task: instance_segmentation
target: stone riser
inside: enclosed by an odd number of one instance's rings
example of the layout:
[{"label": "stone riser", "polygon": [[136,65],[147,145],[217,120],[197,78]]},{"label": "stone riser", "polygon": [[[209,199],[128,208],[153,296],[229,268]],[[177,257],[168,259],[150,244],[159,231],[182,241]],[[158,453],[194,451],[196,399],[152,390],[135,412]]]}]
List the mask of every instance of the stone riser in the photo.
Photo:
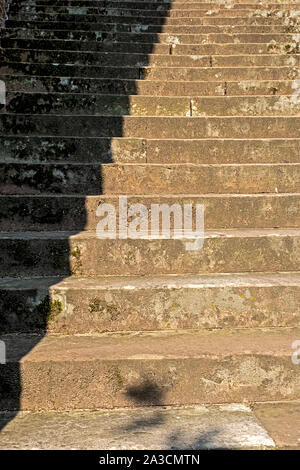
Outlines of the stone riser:
[{"label": "stone riser", "polygon": [[[19,336],[4,337],[8,351],[8,365],[1,367],[1,381],[6,391],[1,400],[1,409],[43,410],[84,409],[162,405],[209,403],[232,403],[299,399],[300,368],[291,362],[291,344],[299,335],[299,329],[262,331],[254,329],[250,331],[213,331],[204,333],[190,332],[120,335],[50,337],[46,338]],[[18,351],[25,353],[36,346],[18,365]],[[22,376],[22,388],[20,400],[17,385]]]},{"label": "stone riser", "polygon": [[[272,11],[277,10],[281,11],[295,9],[294,4],[281,4],[269,2],[265,5],[257,3],[255,4],[237,4],[227,5],[221,2],[210,3],[192,2],[184,2],[183,7],[181,2],[170,2],[153,1],[149,2],[141,1],[137,2],[127,1],[122,2],[118,1],[94,1],[90,0],[77,2],[65,0],[58,3],[44,1],[21,2],[17,4],[11,4],[9,11],[14,12],[40,13],[63,12],[75,14],[92,14],[96,13],[101,9],[112,9],[116,8],[121,9],[150,10],[162,11],[185,10],[200,10],[205,12],[217,9],[221,11],[234,12],[237,10],[255,10]],[[69,7],[79,7],[73,9]]]},{"label": "stone riser", "polygon": [[294,81],[275,81],[277,80],[265,81],[207,82],[203,81],[189,82],[167,82],[140,80],[108,79],[92,79],[65,77],[51,77],[35,76],[31,77],[14,75],[0,75],[0,80],[5,82],[7,92],[30,92],[53,93],[57,92],[62,93],[67,93],[71,89],[73,94],[84,93],[113,94],[120,95],[169,96],[222,96],[267,95],[271,96],[292,95],[295,91],[295,86]]},{"label": "stone riser", "polygon": [[72,162],[97,163],[97,164],[114,162],[119,163],[189,163],[200,164],[225,163],[299,163],[300,140],[287,138],[277,139],[226,139],[193,139],[182,140],[154,139],[114,138],[56,137],[52,136],[46,137],[24,137],[10,136],[0,137],[0,149],[1,161],[14,162]]},{"label": "stone riser", "polygon": [[233,97],[226,96],[216,97],[165,97],[133,95],[113,95],[58,93],[32,93],[8,92],[6,96],[6,105],[0,106],[0,113],[48,114],[71,115],[110,115],[120,116],[124,115],[139,116],[252,116],[288,116],[300,114],[300,104],[293,96]]},{"label": "stone riser", "polygon": [[27,74],[35,76],[56,76],[65,78],[70,76],[82,78],[99,78],[140,79],[154,81],[164,81],[169,83],[172,81],[210,81],[223,80],[246,81],[271,80],[297,80],[300,76],[298,67],[223,67],[219,68],[215,67],[205,68],[154,67],[122,67],[71,65],[57,64],[59,65],[35,63],[37,64],[25,63],[11,62],[2,64],[1,73],[7,75]]},{"label": "stone riser", "polygon": [[178,329],[276,327],[290,327],[299,325],[300,283],[300,274],[258,274],[249,275],[175,276],[140,278],[131,277],[82,279],[70,278],[60,282],[54,278],[2,281],[0,288],[1,333],[24,332],[37,332],[47,328],[48,333],[74,334],[95,333],[102,331],[134,331]]},{"label": "stone riser", "polygon": [[204,246],[198,250],[186,250],[186,243],[190,240],[161,239],[157,240],[115,239],[108,240],[98,239],[94,233],[85,232],[75,235],[67,232],[5,233],[0,233],[0,258],[3,271],[7,277],[54,276],[65,276],[71,273],[77,276],[120,275],[199,274],[278,271],[295,271],[299,270],[300,254],[300,230],[293,229],[269,230],[258,229],[241,231],[205,232]]},{"label": "stone riser", "polygon": [[237,193],[243,194],[272,193],[291,193],[299,191],[300,185],[300,164],[291,164],[211,165],[137,165],[98,165],[92,164],[86,165],[61,163],[43,164],[1,163],[0,194],[37,194],[41,193],[76,194],[159,194],[212,194]]},{"label": "stone riser", "polygon": [[[154,17],[185,18],[205,18],[209,17],[218,18],[226,18],[230,17],[237,18],[250,18],[252,19],[268,17],[268,10],[265,9],[258,12],[252,9],[246,9],[235,10],[221,9],[211,13],[212,10],[186,9],[182,8],[178,9],[151,10],[149,9],[119,8],[118,6],[115,8],[92,8],[87,11],[76,13],[65,11],[60,11],[56,8],[53,12],[45,13],[41,12],[35,13],[28,13],[23,11],[13,12],[9,16],[11,20],[23,20],[52,21],[57,19],[62,21],[87,22],[93,21],[93,16],[97,22],[98,16],[116,17],[114,16],[136,17],[136,16],[149,18]],[[280,19],[290,18],[290,9],[284,12],[280,8],[272,10],[271,18]]]},{"label": "stone riser", "polygon": [[296,67],[300,65],[300,54],[293,54],[289,55],[285,54],[253,55],[227,55],[205,56],[197,55],[185,56],[179,55],[175,56],[171,55],[150,55],[133,53],[122,53],[124,54],[112,53],[108,56],[107,53],[91,52],[40,50],[33,51],[24,49],[7,49],[2,56],[4,62],[56,63],[66,64],[65,63],[84,66],[85,65],[128,67],[193,67],[197,68],[206,67],[248,67],[252,66],[261,67],[286,67],[284,66]]},{"label": "stone riser", "polygon": [[[219,33],[238,34],[273,33],[277,34],[284,33],[299,33],[300,26],[283,26],[279,24],[269,25],[201,25],[164,25],[145,25],[130,23],[131,24],[117,23],[101,23],[101,26],[93,30],[80,29],[78,23],[73,29],[66,27],[66,23],[56,23],[54,29],[42,29],[45,23],[41,23],[40,29],[28,29],[20,27],[14,28],[12,27],[1,30],[1,36],[2,40],[22,38],[25,39],[36,39],[34,38],[49,39],[54,38],[59,39],[86,40],[90,38],[97,40],[101,39],[101,33],[123,32],[132,33],[157,33],[180,34],[204,34]],[[160,46],[156,43],[150,45],[154,49]],[[260,43],[262,48],[264,43]],[[161,44],[160,47],[166,47]]]},{"label": "stone riser", "polygon": [[[132,4],[141,3],[145,5],[152,4],[171,4],[175,8],[182,8],[182,3],[188,5],[196,3],[198,8],[205,7],[215,8],[216,7],[225,8],[224,0],[220,2],[213,0],[207,0],[203,1],[195,0],[173,0],[171,3],[170,0],[153,0],[150,2],[147,0],[140,0],[137,2],[134,0],[126,0],[126,2]],[[238,0],[238,2],[233,2],[233,8],[250,8],[254,7],[255,9],[277,7],[290,9],[299,6],[299,0],[285,0],[282,2],[279,0],[267,1],[261,4],[256,0]],[[19,5],[48,5],[46,4],[57,5],[79,6],[84,4],[99,6],[99,0],[31,0],[28,2],[21,1]],[[119,0],[109,0],[114,4],[119,3]],[[247,4],[247,7],[243,6]]]},{"label": "stone riser", "polygon": [[[212,195],[214,194],[193,196],[189,195],[171,196],[128,196],[128,204],[142,203],[150,212],[151,204],[193,204],[193,208],[198,204],[203,204],[205,212],[205,227],[208,231],[212,229],[247,228],[300,227],[300,194],[252,194],[248,195],[228,194]],[[0,209],[1,215],[0,230],[5,232],[10,230],[25,231],[71,231],[86,230],[95,232],[99,219],[96,215],[97,207],[103,202],[113,204],[118,214],[118,201],[117,196],[83,196],[41,195],[37,196],[23,195],[8,195],[0,197]],[[173,226],[173,220],[171,220],[171,229]]]},{"label": "stone riser", "polygon": [[173,138],[177,139],[226,138],[275,138],[299,138],[300,117],[207,117],[165,117],[125,116],[121,118],[117,116],[78,116],[34,115],[16,115],[0,114],[0,135],[15,135],[34,136],[43,135],[64,136],[103,137],[133,137],[166,139]]},{"label": "stone riser", "polygon": [[[5,24],[6,28],[21,28],[40,29],[57,30],[61,29],[72,30],[83,30],[88,31],[90,30],[99,31],[101,24],[122,24],[126,25],[135,24],[148,25],[187,26],[191,25],[198,26],[214,25],[216,26],[225,25],[240,26],[278,25],[282,26],[284,20],[282,18],[278,19],[274,18],[263,18],[259,17],[255,18],[225,17],[216,18],[216,17],[177,18],[159,17],[124,16],[97,16],[97,22],[74,21],[68,20],[56,21],[30,20],[7,20]],[[286,26],[293,28],[299,26],[297,20],[286,20]]]},{"label": "stone riser", "polygon": [[[141,33],[114,32],[101,32],[98,36],[98,40],[117,42],[149,43],[174,44],[188,44],[210,44],[251,43],[274,44],[274,40],[278,44],[292,44],[296,43],[295,34],[286,33],[282,34],[254,33],[245,34],[241,33],[225,34],[221,33],[201,34],[177,34],[175,37],[167,33],[161,33],[153,34],[145,32]],[[97,30],[99,32],[99,26]]]},{"label": "stone riser", "polygon": [[[73,51],[70,55],[71,58],[75,50],[78,58],[83,54],[77,52],[84,52],[88,58],[92,50],[98,52],[113,53],[116,61],[116,53],[122,52],[128,55],[133,53],[138,54],[147,54],[147,57],[143,59],[148,64],[154,60],[162,59],[162,57],[155,57],[154,54],[162,54],[165,61],[162,65],[168,65],[168,61],[190,60],[188,57],[181,57],[191,55],[195,56],[208,55],[218,56],[227,55],[237,55],[242,56],[246,54],[257,55],[267,55],[274,61],[278,55],[284,55],[293,62],[291,58],[298,59],[296,54],[297,46],[280,44],[275,45],[262,43],[255,44],[251,43],[245,44],[215,44],[193,45],[174,45],[170,50],[170,46],[166,44],[129,43],[103,42],[100,40],[96,40],[96,34],[92,33],[87,33],[86,37],[79,40],[69,40],[68,37],[61,39],[18,39],[2,38],[2,47],[16,49],[33,49],[36,51],[32,54],[37,54],[37,50],[41,50],[45,49],[50,54],[54,54],[52,50],[64,51],[68,50]],[[61,37],[67,36],[64,31],[57,31],[50,34],[44,34],[47,38],[54,35]],[[209,65],[215,66],[219,58],[213,56]],[[79,34],[71,33],[76,37],[85,35],[81,32]],[[20,33],[19,37],[27,37]],[[94,39],[94,41],[88,41],[87,38]],[[15,51],[18,53],[24,53],[24,51]],[[8,52],[14,55],[13,51]],[[106,56],[108,61],[110,56]],[[256,56],[251,59],[255,60]]]}]

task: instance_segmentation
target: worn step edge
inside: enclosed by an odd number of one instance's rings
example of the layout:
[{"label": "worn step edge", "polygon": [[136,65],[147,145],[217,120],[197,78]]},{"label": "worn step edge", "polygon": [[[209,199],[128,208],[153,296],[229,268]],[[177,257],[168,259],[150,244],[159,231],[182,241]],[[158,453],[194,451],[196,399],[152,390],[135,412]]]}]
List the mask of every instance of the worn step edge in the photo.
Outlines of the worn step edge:
[{"label": "worn step edge", "polygon": [[[300,194],[275,193],[277,194],[217,194],[164,196],[130,195],[127,200],[128,204],[142,203],[149,210],[152,204],[167,204],[171,206],[175,203],[196,205],[200,204],[204,205],[205,229],[222,229],[254,227],[258,228],[293,227],[297,228],[300,224]],[[95,231],[99,220],[96,215],[97,208],[102,203],[112,203],[118,213],[118,200],[117,196],[56,195],[46,195],[42,193],[38,195],[0,195],[0,208],[1,218],[0,231],[29,230],[37,231],[62,230],[78,230]]]},{"label": "worn step edge", "polygon": [[[32,335],[8,335],[3,338],[7,347],[7,364],[1,367],[2,384],[6,385],[1,400],[1,409],[41,410],[46,409],[79,409],[112,408],[118,406],[160,405],[238,402],[281,400],[299,400],[300,368],[291,361],[293,342],[299,338],[299,329],[281,329],[190,331],[114,334],[91,336],[79,335],[41,337]],[[23,384],[21,394],[17,385],[21,379]]]},{"label": "worn step edge", "polygon": [[56,278],[0,279],[0,291],[1,333],[45,331],[64,334],[95,333],[102,331],[174,330],[185,328],[225,328],[284,327],[299,326],[300,272],[267,273],[242,273],[189,276],[176,275],[135,277],[131,276],[108,276],[74,279],[73,277],[62,280]]},{"label": "worn step edge", "polygon": [[[184,239],[151,238],[151,234],[147,233],[147,239],[108,239],[98,238],[95,232],[0,232],[1,261],[7,276],[19,277],[44,276],[65,276],[70,274],[81,277],[105,275],[196,274],[272,271],[299,271],[299,254],[300,232],[299,228],[277,229],[204,230],[204,238],[198,236],[198,240]],[[192,250],[188,249],[187,243],[193,243]]]}]

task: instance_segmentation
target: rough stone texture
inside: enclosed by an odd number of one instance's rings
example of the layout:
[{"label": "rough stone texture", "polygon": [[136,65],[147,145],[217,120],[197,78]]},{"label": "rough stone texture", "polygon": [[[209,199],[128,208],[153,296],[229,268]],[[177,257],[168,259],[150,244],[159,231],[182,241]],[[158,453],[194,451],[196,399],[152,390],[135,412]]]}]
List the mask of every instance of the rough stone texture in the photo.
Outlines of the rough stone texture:
[{"label": "rough stone texture", "polygon": [[122,275],[205,274],[219,273],[297,271],[299,267],[300,257],[300,230],[296,229],[270,229],[206,231],[202,250],[186,250],[186,243],[192,239],[125,239],[101,239],[91,232],[82,232],[78,234],[67,232],[0,232],[0,260],[7,277],[50,276],[66,276],[70,273],[76,276]]},{"label": "rough stone texture", "polygon": [[[292,342],[299,339],[300,333],[299,328],[218,330],[134,333],[126,332],[97,335],[49,335],[43,338],[37,335],[6,335],[0,337],[6,343],[7,365],[0,365],[1,383],[0,409],[45,410],[85,409],[163,405],[245,402],[287,400],[298,400],[300,389],[300,367],[291,361]],[[17,384],[21,375],[22,387],[20,392]]]},{"label": "rough stone texture", "polygon": [[59,282],[54,278],[45,278],[22,280],[5,280],[0,283],[0,300],[1,332],[25,331],[23,332],[42,331],[45,321],[45,314],[48,318],[47,331],[70,334],[77,333],[96,333],[102,331],[183,329],[188,328],[233,328],[299,326],[300,278],[299,273],[263,274],[246,274],[232,275],[190,276],[132,277],[69,278]]},{"label": "rough stone texture", "polygon": [[[44,410],[52,413],[21,415],[4,430],[4,449],[19,438],[19,447],[61,446],[58,440],[63,437],[67,447],[114,447],[117,438],[119,447],[145,448],[145,439],[162,448],[192,447],[243,448],[276,445],[245,406],[152,411],[151,406],[248,402],[280,447],[297,447],[298,438],[287,419],[288,412],[296,415],[300,392],[300,367],[292,362],[293,342],[299,339],[299,276],[300,254],[299,210],[299,40],[300,24],[295,3],[275,1],[272,7],[245,0],[238,4],[224,5],[177,1],[170,3],[120,1],[64,0],[55,6],[51,0],[13,2],[2,36],[0,80],[5,82],[7,94],[0,110],[1,197],[0,202],[0,259],[3,278],[0,282],[1,333],[7,347],[7,363],[0,366],[0,410],[15,410],[1,415],[1,428],[20,410]],[[202,250],[188,251],[184,240],[102,240],[96,237],[96,210],[100,202],[117,202],[117,194],[130,194],[129,203],[144,202],[149,210],[152,202],[190,202],[205,204],[205,238]],[[132,407],[134,411],[56,414],[52,411],[118,407]],[[272,400],[290,402],[277,408],[268,403],[265,408],[252,402]],[[80,437],[69,438],[70,427],[80,428]],[[132,420],[134,428],[124,441],[124,429]],[[178,431],[177,413],[185,430]],[[27,430],[27,438],[22,437],[20,427]],[[108,434],[113,421],[115,435]]]},{"label": "rough stone texture", "polygon": [[[274,449],[274,442],[263,427],[258,423],[250,409],[243,404],[233,404],[210,407],[203,406],[180,408],[173,408],[155,407],[151,409],[128,410],[124,409],[112,411],[83,411],[59,413],[51,412],[32,413],[20,412],[15,420],[6,426],[1,435],[0,449],[22,449],[26,450],[35,449],[93,449],[97,450],[106,449],[114,450],[161,449],[175,450],[226,449]],[[0,423],[7,420],[7,414],[0,413]]]},{"label": "rough stone texture", "polygon": [[276,444],[277,447],[288,449],[300,449],[300,406],[299,401],[295,403],[283,403],[261,404],[256,404],[253,409],[255,415],[258,421],[270,434]]}]

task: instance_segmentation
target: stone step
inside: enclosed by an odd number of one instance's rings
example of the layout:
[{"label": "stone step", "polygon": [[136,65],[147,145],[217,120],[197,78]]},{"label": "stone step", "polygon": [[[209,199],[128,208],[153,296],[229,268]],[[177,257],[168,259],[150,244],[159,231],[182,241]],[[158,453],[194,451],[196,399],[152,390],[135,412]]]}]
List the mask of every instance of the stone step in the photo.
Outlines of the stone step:
[{"label": "stone step", "polygon": [[289,273],[257,273],[171,276],[123,277],[105,276],[93,278],[68,278],[61,281],[57,278],[1,279],[0,287],[1,333],[36,333],[45,331],[49,333],[74,334],[96,333],[103,331],[136,331],[217,328],[290,327],[299,326],[300,272]]},{"label": "stone step", "polygon": [[82,30],[94,30],[99,31],[99,24],[123,24],[127,25],[134,24],[146,25],[187,26],[205,26],[210,25],[219,26],[223,25],[244,26],[280,25],[285,24],[289,27],[294,28],[298,28],[298,21],[287,18],[285,20],[282,18],[269,17],[265,18],[261,17],[249,18],[234,17],[230,16],[226,17],[195,17],[183,18],[127,16],[98,16],[94,22],[78,21],[74,21],[74,16],[68,20],[63,20],[56,18],[52,21],[34,20],[32,17],[27,20],[22,19],[16,20],[9,19],[5,23],[5,28],[19,28],[42,29],[58,30],[62,29],[73,30],[77,29]]},{"label": "stone step", "polygon": [[165,117],[125,116],[121,118],[117,116],[70,116],[48,115],[0,114],[0,135],[48,136],[105,137],[116,137],[174,139],[229,138],[233,139],[248,138],[299,138],[300,117],[296,116],[290,117],[279,117],[275,116],[267,117],[230,117]]},{"label": "stone step", "polygon": [[[98,30],[94,31],[81,30],[77,29],[72,31],[68,29],[38,29],[12,28],[2,29],[1,34],[1,44],[4,46],[6,40],[11,39],[58,39],[78,40],[78,47],[82,41],[91,38],[95,40],[101,39],[101,32],[151,33],[186,34],[200,34],[223,33],[234,34],[241,33],[245,34],[266,33],[273,33],[277,34],[284,33],[299,32],[299,26],[267,25],[258,26],[254,25],[246,26],[223,25],[219,26],[218,25],[196,26],[190,25],[184,26],[152,25],[133,24],[117,23],[113,24],[109,23],[102,23]],[[151,45],[153,48],[158,47],[156,43]],[[263,47],[261,43],[259,47]]]},{"label": "stone step", "polygon": [[203,81],[193,82],[167,82],[136,80],[112,79],[91,79],[64,77],[33,77],[13,75],[0,75],[0,80],[5,82],[7,92],[13,91],[36,92],[66,92],[71,88],[73,93],[80,93],[84,92],[108,94],[112,94],[164,96],[189,96],[193,95],[204,96],[226,96],[259,95],[292,95],[295,91],[295,82],[290,80],[282,81],[271,80],[270,81],[207,82]]},{"label": "stone step", "polygon": [[236,229],[212,231],[206,229],[203,247],[199,248],[202,240],[180,239],[118,239],[98,239],[96,233],[85,231],[79,233],[69,232],[0,232],[0,259],[3,271],[7,277],[67,276],[71,274],[78,277],[90,277],[102,275],[134,275],[141,276],[173,274],[205,274],[259,272],[298,271],[300,259],[300,232],[299,228],[277,229],[259,229]]},{"label": "stone step", "polygon": [[[291,45],[297,42],[295,34],[287,33],[281,34],[269,33],[234,33],[230,34],[222,33],[194,34],[178,34],[174,36],[167,33],[154,33],[140,32],[136,33],[126,32],[100,32],[101,36],[98,35],[98,40],[114,42],[143,43],[157,43],[173,45],[182,44],[182,45],[197,44],[215,44],[254,43],[254,44],[261,43],[270,44],[270,48],[275,44]],[[99,32],[99,26],[97,30]]]},{"label": "stone step", "polygon": [[[7,365],[1,367],[2,390],[1,409],[15,409],[17,402],[21,410],[64,410],[163,405],[246,402],[285,400],[299,400],[300,368],[291,362],[292,344],[299,336],[299,328],[280,329],[276,328],[262,330],[253,328],[249,330],[231,330],[160,332],[117,334],[103,334],[86,336],[74,335],[65,336],[9,335],[3,337],[7,347]],[[21,391],[16,384],[22,379]]]},{"label": "stone step", "polygon": [[210,164],[247,163],[300,163],[299,157],[300,151],[300,139],[294,138],[270,139],[266,138],[256,139],[247,138],[237,139],[218,139],[214,138],[206,139],[159,139],[95,137],[91,138],[81,137],[33,136],[29,137],[15,136],[0,136],[0,158],[2,162],[58,162],[113,163],[159,163],[163,164],[178,163]]},{"label": "stone step", "polygon": [[0,113],[14,113],[39,114],[80,115],[121,116],[125,115],[138,116],[260,116],[283,116],[300,115],[300,101],[293,96],[246,96],[193,97],[125,95],[108,95],[81,93],[38,93],[6,92],[6,105],[0,106]]},{"label": "stone step", "polygon": [[[169,0],[153,0],[149,3],[170,4],[176,8],[181,8],[182,3],[187,4],[196,3],[199,7],[203,6],[209,8],[229,8],[227,9],[236,8],[246,8],[244,5],[247,5],[247,8],[263,9],[266,8],[272,8],[280,6],[280,8],[293,8],[299,6],[299,0],[287,0],[282,2],[278,0],[269,1],[262,3],[257,0],[238,0],[238,2],[232,2],[232,6],[227,6],[223,1],[207,0],[203,1],[195,0],[173,0],[172,2]],[[23,0],[18,4],[23,5],[64,5],[72,6],[89,5],[95,4],[96,7],[99,3],[99,0],[31,0],[27,2]],[[131,4],[137,4],[136,0],[127,0],[125,1]],[[149,4],[148,0],[137,0],[145,5]],[[109,0],[115,4],[119,3],[119,0]]]},{"label": "stone step", "polygon": [[[121,451],[128,450],[168,450],[172,449],[167,458],[168,463],[189,461],[189,454],[173,457],[174,450],[235,449],[269,449],[290,447],[298,449],[299,407],[298,403],[277,403],[275,423],[274,422],[274,404],[257,404],[255,408],[241,404],[235,404],[183,407],[176,406],[168,407],[157,406],[129,409],[73,411],[27,412],[19,412],[17,416],[10,424],[6,423],[15,416],[15,412],[0,412],[0,424],[3,428],[1,435],[0,449],[29,450],[33,449],[46,450],[64,450],[75,449],[88,450],[113,449]],[[98,459],[101,463],[108,460],[100,454]],[[39,438],[37,443],[36,436],[37,428],[39,432]],[[196,455],[195,462],[202,457]],[[129,465],[128,456],[124,464]],[[290,418],[291,414],[293,418],[292,424]],[[214,430],[207,433],[207,429]]]},{"label": "stone step", "polygon": [[[232,44],[174,45],[171,47],[166,44],[111,42],[80,40],[58,39],[19,39],[5,38],[1,40],[2,47],[7,49],[11,55],[15,49],[17,54],[23,52],[28,49],[33,50],[35,55],[36,53],[45,50],[53,55],[53,50],[61,52],[66,50],[71,51],[70,57],[76,52],[80,56],[83,52],[88,53],[94,51],[107,54],[109,52],[114,58],[116,53],[137,54],[147,54],[146,61],[146,65],[155,59],[155,55],[164,55],[167,66],[168,61],[183,59],[185,58],[181,56],[187,56],[214,55],[212,56],[236,55],[243,56],[244,54],[259,55],[269,55],[271,60],[276,61],[277,55],[286,55],[286,57],[292,65],[294,59],[299,61],[299,55],[296,54],[297,49],[297,45],[281,44],[276,45],[260,43],[256,44],[251,43],[245,44]],[[50,30],[50,33],[65,33],[62,31],[54,32]],[[88,33],[89,37],[94,33]],[[106,60],[110,60],[108,55]]]},{"label": "stone step", "polygon": [[[295,5],[287,4],[279,4],[275,2],[270,2],[267,4],[235,4],[227,5],[221,2],[212,3],[194,2],[184,2],[184,8],[182,8],[182,2],[176,3],[177,2],[153,1],[149,2],[141,1],[136,2],[130,1],[92,1],[92,0],[77,2],[67,0],[56,3],[44,1],[12,3],[9,9],[10,12],[42,13],[61,12],[72,14],[92,14],[96,13],[100,10],[121,9],[152,10],[160,11],[187,10],[200,10],[206,13],[215,10],[234,12],[237,10],[263,10],[263,12],[271,10],[274,11],[281,11],[293,9]],[[300,6],[299,1],[297,6]]]},{"label": "stone step", "polygon": [[5,62],[1,64],[1,75],[17,75],[48,76],[66,78],[70,77],[85,78],[92,78],[129,79],[157,81],[169,83],[175,81],[187,82],[204,81],[251,81],[290,80],[294,80],[295,91],[297,88],[297,80],[300,76],[299,67],[221,67],[126,67],[68,64],[33,63],[11,62]]},{"label": "stone step", "polygon": [[[218,55],[214,56],[190,55],[143,54],[133,53],[101,52],[89,51],[49,50],[15,49],[6,49],[0,56],[4,62],[34,63],[38,63],[86,65],[126,67],[175,67],[182,68],[187,67],[191,68],[212,67],[277,67],[275,66],[283,67],[287,66],[296,67],[300,65],[300,54],[286,55],[288,54],[250,55]],[[198,50],[195,46],[194,51]]]},{"label": "stone step", "polygon": [[220,81],[204,81],[186,82],[182,81],[176,82],[167,82],[140,80],[108,79],[94,79],[65,77],[33,76],[29,77],[25,75],[0,75],[0,80],[5,81],[6,91],[10,92],[66,93],[71,89],[73,94],[82,93],[114,94],[119,95],[182,96],[222,96],[265,95],[277,96],[286,95],[291,95],[295,93],[295,82],[291,80],[281,81],[276,80],[264,81],[228,81],[224,82]]},{"label": "stone step", "polygon": [[[250,18],[252,19],[268,17],[268,10],[264,9],[258,11],[251,9],[230,10],[226,9],[211,10],[187,9],[183,8],[177,9],[149,10],[149,4],[147,9],[139,8],[122,8],[118,6],[115,8],[91,8],[88,13],[84,10],[78,13],[71,10],[71,12],[60,12],[58,8],[52,13],[28,13],[21,10],[13,11],[9,16],[11,20],[19,20],[56,21],[72,21],[89,22],[93,21],[93,16],[96,21],[98,16],[107,16],[112,17],[117,16],[150,17],[191,18],[205,18],[209,17],[220,18],[226,18],[230,17],[239,18]],[[290,16],[290,10],[282,11],[280,7],[276,9],[272,9],[272,13],[271,17],[283,19]]]},{"label": "stone step", "polygon": [[[172,205],[178,203],[183,207],[184,204],[192,204],[195,208],[197,203],[204,205],[205,215],[205,229],[254,228],[272,228],[276,227],[287,228],[292,227],[297,228],[300,224],[300,194],[280,194],[222,194],[158,196],[128,195],[128,205],[142,203],[150,212],[151,204],[165,204]],[[118,196],[101,195],[97,196],[73,195],[47,195],[43,194],[33,195],[19,194],[21,195],[0,195],[0,210],[1,216],[0,231],[70,231],[86,230],[95,232],[99,219],[95,214],[100,203],[110,203],[118,210]],[[170,225],[173,227],[173,220]]]},{"label": "stone step", "polygon": [[1,163],[0,194],[37,194],[42,193],[75,194],[129,194],[153,194],[157,195],[202,194],[211,193],[215,194],[232,193],[246,194],[267,193],[289,193],[298,192],[300,185],[300,163],[276,164],[245,164],[207,165],[173,164],[166,165],[154,164],[113,164],[107,165],[75,163]]}]

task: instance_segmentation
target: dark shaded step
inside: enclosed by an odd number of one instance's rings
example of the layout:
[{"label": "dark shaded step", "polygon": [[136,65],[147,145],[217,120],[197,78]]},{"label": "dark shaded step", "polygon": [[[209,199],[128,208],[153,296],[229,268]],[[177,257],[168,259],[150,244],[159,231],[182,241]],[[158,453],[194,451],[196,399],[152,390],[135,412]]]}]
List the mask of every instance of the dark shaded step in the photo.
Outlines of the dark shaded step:
[{"label": "dark shaded step", "polygon": [[[99,30],[102,23],[121,24],[128,25],[132,24],[149,25],[181,25],[185,26],[192,25],[231,25],[235,26],[262,25],[278,25],[282,26],[282,18],[263,18],[259,17],[255,18],[240,18],[236,17],[220,18],[213,17],[197,18],[177,18],[149,17],[125,16],[97,16],[97,22],[76,21],[72,21],[72,19],[64,21],[41,21],[33,20],[33,18],[26,20],[7,20],[5,24],[6,28],[24,28],[47,29],[66,29],[71,30],[75,29],[94,30]],[[292,21],[291,28],[295,27],[295,25]]]},{"label": "dark shaded step", "polygon": [[93,66],[81,65],[47,64],[35,63],[37,64],[12,62],[10,63],[1,63],[0,73],[5,75],[12,74],[46,76],[71,77],[69,76],[88,78],[111,78],[136,79],[143,78],[142,73],[143,73],[141,68],[131,67],[123,68],[125,67],[113,67]]},{"label": "dark shaded step", "polygon": [[[120,52],[127,53],[136,53],[149,54],[153,53],[160,54],[169,54],[170,50],[170,46],[166,44],[128,43],[122,43],[95,41],[96,40],[90,41],[82,39],[81,40],[47,39],[4,39],[1,40],[1,44],[3,48],[30,49],[62,50],[81,51],[92,52],[90,51],[116,53]],[[95,36],[92,32],[91,36]]]}]

